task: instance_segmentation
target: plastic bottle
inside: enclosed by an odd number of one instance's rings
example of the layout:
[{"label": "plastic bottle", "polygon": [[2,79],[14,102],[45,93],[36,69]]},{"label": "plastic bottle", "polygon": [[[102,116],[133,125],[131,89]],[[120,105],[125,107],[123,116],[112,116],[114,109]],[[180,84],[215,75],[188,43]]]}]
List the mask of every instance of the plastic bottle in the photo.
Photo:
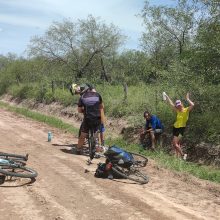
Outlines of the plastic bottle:
[{"label": "plastic bottle", "polygon": [[165,100],[166,102],[167,96],[166,98],[166,93],[164,91],[162,94],[164,102]]},{"label": "plastic bottle", "polygon": [[51,142],[52,138],[52,132],[49,131],[48,134],[48,142]]}]

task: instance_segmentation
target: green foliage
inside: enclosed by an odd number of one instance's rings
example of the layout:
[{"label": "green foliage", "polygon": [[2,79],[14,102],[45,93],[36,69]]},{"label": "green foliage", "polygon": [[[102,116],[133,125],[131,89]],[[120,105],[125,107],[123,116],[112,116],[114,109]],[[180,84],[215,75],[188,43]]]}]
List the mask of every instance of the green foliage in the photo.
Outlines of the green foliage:
[{"label": "green foliage", "polygon": [[9,83],[5,80],[3,81],[1,81],[0,86],[0,95],[2,95],[7,92],[7,88],[9,87]]},{"label": "green foliage", "polygon": [[[172,81],[172,86],[166,81],[162,83],[150,85],[140,84],[137,86],[128,86],[127,96],[125,96],[123,85],[111,85],[109,84],[95,85],[96,89],[102,96],[105,108],[105,115],[117,118],[124,117],[132,126],[139,126],[144,124],[143,113],[145,110],[149,110],[152,114],[156,114],[162,121],[165,126],[166,132],[171,133],[173,124],[175,120],[175,114],[171,109],[169,105],[162,100],[162,92],[165,91],[171,97],[173,101],[176,99],[181,99],[186,107],[188,104],[185,100],[185,95],[189,90],[192,101],[195,101],[195,108],[190,114],[188,125],[186,132],[185,138],[195,142],[206,141],[218,144],[219,138],[220,123],[218,115],[220,91],[219,86],[204,85],[194,81],[189,81],[189,85],[185,82],[181,84],[182,76],[180,78]],[[21,99],[33,99],[39,102],[43,102],[48,104],[55,101],[65,106],[76,105],[80,96],[72,96],[67,88],[55,88],[53,93],[50,84],[28,84],[13,84],[8,89],[8,93],[15,97],[19,97]]]},{"label": "green foliage", "polygon": [[72,96],[70,92],[69,91],[65,89],[66,90],[62,89],[56,89],[54,95],[54,100],[55,100],[61,104],[65,106],[69,106],[73,104],[76,104],[78,101],[79,97],[78,95]]},{"label": "green foliage", "polygon": [[78,129],[77,129],[71,125],[62,121],[62,120],[56,118],[51,116],[47,116],[40,113],[34,112],[29,110],[25,108],[20,108],[8,105],[8,104],[1,102],[0,103],[0,107],[6,108],[7,109],[13,112],[15,112],[22,115],[26,116],[26,117],[34,119],[34,120],[42,122],[54,127],[70,132],[76,134],[78,134]]},{"label": "green foliage", "polygon": [[81,19],[74,22],[66,19],[62,22],[55,22],[50,26],[46,32],[43,37],[36,36],[31,39],[29,50],[29,54],[34,57],[44,57],[56,63],[60,63],[67,69],[72,72],[73,78],[78,79],[83,77],[86,73],[91,76],[90,74],[94,72],[91,64],[97,68],[95,69],[100,69],[101,62],[99,61],[101,57],[112,57],[122,43],[124,38],[121,34],[117,27],[112,24],[111,25],[107,25],[99,19],[89,15],[87,19]]},{"label": "green foliage", "polygon": [[219,120],[219,112],[215,111],[217,112],[212,112],[212,113],[210,116],[210,112],[205,112],[201,114],[193,114],[192,112],[191,118],[189,122],[188,134],[188,138],[192,139],[193,140],[197,143],[201,141],[202,140],[211,143],[218,143],[219,141],[219,131],[220,127]]},{"label": "green foliage", "polygon": [[18,84],[11,84],[13,85],[9,86],[8,91],[8,93],[14,97],[17,97],[21,99],[25,99],[30,98],[31,90],[32,90],[32,86],[23,84],[16,85]]}]

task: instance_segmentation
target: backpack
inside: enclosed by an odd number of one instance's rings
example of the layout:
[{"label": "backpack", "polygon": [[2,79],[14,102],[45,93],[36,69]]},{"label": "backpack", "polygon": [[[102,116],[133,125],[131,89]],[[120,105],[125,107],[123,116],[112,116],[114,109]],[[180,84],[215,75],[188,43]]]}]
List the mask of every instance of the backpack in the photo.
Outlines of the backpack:
[{"label": "backpack", "polygon": [[99,163],[94,175],[95,177],[100,178],[107,178],[109,174],[109,173],[106,169],[106,163]]},{"label": "backpack", "polygon": [[111,163],[116,164],[122,167],[127,168],[128,168],[133,164],[134,160],[134,159],[131,153],[128,152],[115,145],[114,145],[110,147],[109,148],[104,154]]}]

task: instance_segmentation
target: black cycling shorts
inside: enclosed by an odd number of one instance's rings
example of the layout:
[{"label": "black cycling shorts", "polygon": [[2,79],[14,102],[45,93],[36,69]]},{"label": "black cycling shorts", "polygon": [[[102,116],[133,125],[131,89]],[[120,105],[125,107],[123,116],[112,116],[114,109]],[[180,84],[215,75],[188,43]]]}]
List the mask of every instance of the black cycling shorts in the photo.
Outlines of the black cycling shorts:
[{"label": "black cycling shorts", "polygon": [[81,132],[86,133],[88,133],[90,128],[94,129],[94,131],[98,130],[101,124],[101,119],[99,118],[91,120],[89,119],[84,119],[80,127],[81,131]]},{"label": "black cycling shorts", "polygon": [[186,127],[182,127],[178,128],[173,127],[173,136],[176,136],[177,137],[181,134],[183,136],[185,128]]}]

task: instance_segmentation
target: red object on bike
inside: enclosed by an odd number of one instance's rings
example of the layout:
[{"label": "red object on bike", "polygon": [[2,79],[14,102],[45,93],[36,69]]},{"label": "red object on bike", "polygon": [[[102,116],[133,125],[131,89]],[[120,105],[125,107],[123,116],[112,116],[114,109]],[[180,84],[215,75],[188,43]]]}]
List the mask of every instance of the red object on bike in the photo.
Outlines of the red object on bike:
[{"label": "red object on bike", "polygon": [[105,170],[108,171],[112,169],[112,163],[108,163],[107,165],[106,163],[106,167]]}]

